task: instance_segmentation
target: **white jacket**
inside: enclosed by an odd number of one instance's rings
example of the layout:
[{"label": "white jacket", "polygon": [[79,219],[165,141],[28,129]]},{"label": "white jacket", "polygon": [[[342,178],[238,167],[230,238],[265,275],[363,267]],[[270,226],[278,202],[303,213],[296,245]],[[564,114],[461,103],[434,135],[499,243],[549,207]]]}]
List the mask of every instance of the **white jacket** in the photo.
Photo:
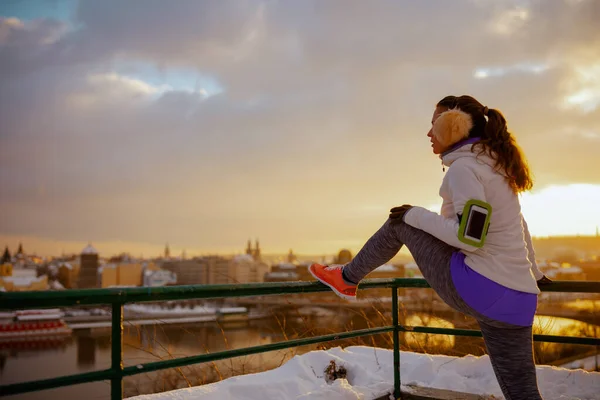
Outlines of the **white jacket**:
[{"label": "white jacket", "polygon": [[[536,294],[540,292],[536,281],[544,276],[537,266],[530,234],[526,223],[522,215],[518,196],[513,192],[503,174],[494,169],[494,162],[488,155],[478,155],[479,149],[471,152],[472,144],[467,144],[443,156],[442,161],[449,168],[443,180],[439,193],[443,200],[441,215],[421,207],[413,207],[405,215],[404,220],[407,224],[424,231],[458,249],[466,255],[465,261],[468,266],[482,275],[506,287],[516,290]],[[489,230],[483,247],[478,248],[465,243],[458,239],[459,221],[457,215],[462,214],[465,203],[472,199],[481,200],[491,205],[492,209]]]}]

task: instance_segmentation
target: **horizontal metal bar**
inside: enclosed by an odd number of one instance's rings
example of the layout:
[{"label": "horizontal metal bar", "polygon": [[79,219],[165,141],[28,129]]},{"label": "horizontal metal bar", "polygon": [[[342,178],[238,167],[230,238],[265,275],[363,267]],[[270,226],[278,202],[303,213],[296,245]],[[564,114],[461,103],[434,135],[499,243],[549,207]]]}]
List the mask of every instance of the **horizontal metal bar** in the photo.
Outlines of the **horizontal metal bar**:
[{"label": "horizontal metal bar", "polygon": [[533,334],[534,341],[543,342],[550,342],[555,343],[570,344],[589,345],[596,346],[600,345],[600,338],[579,337],[565,336],[553,335],[549,335]]},{"label": "horizontal metal bar", "polygon": [[577,293],[600,293],[600,281],[555,281],[550,284],[540,286],[540,290],[543,292],[554,292]]},{"label": "horizontal metal bar", "polygon": [[359,287],[360,289],[381,288],[381,287],[390,288],[394,287],[401,288],[430,288],[429,283],[425,279],[421,278],[386,278],[382,279],[367,279],[360,282]]},{"label": "horizontal metal bar", "polygon": [[110,369],[106,369],[104,370],[96,371],[48,379],[18,383],[0,386],[0,397],[36,391],[51,389],[55,388],[99,381],[108,380],[114,377],[114,372]]},{"label": "horizontal metal bar", "polygon": [[[239,284],[215,285],[193,285],[171,286],[165,287],[88,289],[57,291],[20,292],[0,292],[0,309],[16,309],[62,307],[81,305],[93,305],[121,303],[194,299],[256,296],[319,292],[330,291],[328,287],[318,281],[304,282],[278,282]],[[391,287],[395,284],[393,279],[380,279],[375,282],[366,282],[360,287]]]},{"label": "horizontal metal bar", "polygon": [[[163,301],[172,300],[239,297],[275,295],[301,293],[323,292],[331,290],[326,286],[316,281],[306,282],[280,282],[258,283],[215,285],[193,285],[145,288],[118,288],[54,291],[0,292],[0,309],[10,310],[15,309],[63,307],[82,305],[123,304],[135,302]],[[389,278],[385,279],[371,279],[360,282],[360,289],[400,287],[398,288],[429,288],[428,284],[424,279],[408,278]],[[541,287],[542,291],[560,292],[600,293],[600,282],[559,281]]]},{"label": "horizontal metal bar", "polygon": [[224,359],[260,353],[311,344],[362,336],[374,335],[393,331],[394,326],[387,326],[378,328],[365,329],[353,331],[292,340],[269,344],[205,354],[155,362],[134,366],[126,367],[122,373],[126,376],[133,375],[158,370],[208,362]]},{"label": "horizontal metal bar", "polygon": [[[441,334],[456,336],[461,336],[480,337],[482,336],[481,332],[477,330],[457,329],[445,328],[423,327],[400,326],[399,331],[420,333]],[[534,341],[568,344],[595,345],[600,345],[600,338],[578,337],[568,336],[535,334],[533,336]]]},{"label": "horizontal metal bar", "polygon": [[482,336],[480,331],[476,330],[445,328],[424,327],[418,326],[405,326],[399,325],[399,331],[404,332],[424,333],[437,334],[442,334],[454,336],[465,336],[480,337]]}]

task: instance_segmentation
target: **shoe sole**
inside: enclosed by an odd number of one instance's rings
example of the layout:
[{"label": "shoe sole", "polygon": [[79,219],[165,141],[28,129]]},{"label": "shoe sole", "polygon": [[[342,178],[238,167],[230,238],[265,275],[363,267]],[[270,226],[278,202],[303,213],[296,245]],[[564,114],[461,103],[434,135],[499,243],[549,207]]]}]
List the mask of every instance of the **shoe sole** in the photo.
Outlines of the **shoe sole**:
[{"label": "shoe sole", "polygon": [[352,296],[346,295],[340,292],[333,286],[320,278],[313,272],[312,267],[309,267],[308,269],[312,276],[320,282],[324,284],[330,288],[336,295],[343,299],[351,301],[355,301],[357,300],[356,296]]}]

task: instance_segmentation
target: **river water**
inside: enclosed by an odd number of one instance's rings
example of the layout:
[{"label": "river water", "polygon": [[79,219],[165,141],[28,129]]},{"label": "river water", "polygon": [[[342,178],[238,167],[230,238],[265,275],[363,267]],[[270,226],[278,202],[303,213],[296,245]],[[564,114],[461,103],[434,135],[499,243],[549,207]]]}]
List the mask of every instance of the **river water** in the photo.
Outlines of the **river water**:
[{"label": "river water", "polygon": [[[261,320],[223,325],[212,323],[173,325],[126,326],[124,338],[124,366],[136,365],[147,362],[272,343],[284,340],[389,324],[389,315],[370,316],[348,312],[318,317],[278,314]],[[110,329],[75,330],[71,336],[62,340],[29,342],[21,344],[0,344],[0,382],[6,384],[48,378],[109,368],[111,353]],[[360,344],[392,348],[391,336],[387,334],[375,337],[359,338],[266,353],[209,363],[127,377],[124,381],[125,396],[157,392],[217,381],[230,376],[261,371],[277,367],[295,355],[319,348],[340,345]],[[480,355],[484,353],[482,339],[406,333],[402,338],[403,348],[415,351],[458,355],[471,354]],[[110,398],[110,386],[108,382],[98,382],[7,397],[7,399],[32,400],[63,399],[68,400],[88,399],[93,400],[106,400]],[[559,318],[536,317],[536,333],[576,336],[595,336],[600,331],[599,327],[577,321]],[[455,323],[438,318],[415,314],[403,317],[401,322],[410,325],[422,325],[454,327]],[[538,361],[551,362],[552,354],[570,345],[542,344],[537,348]],[[589,347],[571,346],[565,352],[590,351]]]}]

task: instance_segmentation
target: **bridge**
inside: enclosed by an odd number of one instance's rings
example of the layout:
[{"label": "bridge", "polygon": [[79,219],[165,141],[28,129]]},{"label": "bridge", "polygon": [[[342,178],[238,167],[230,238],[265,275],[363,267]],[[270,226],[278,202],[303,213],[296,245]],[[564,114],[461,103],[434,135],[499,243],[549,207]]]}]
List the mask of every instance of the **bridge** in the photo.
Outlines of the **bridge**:
[{"label": "bridge", "polygon": [[[265,296],[262,297],[237,298],[234,304],[249,307],[277,309],[292,308],[316,307],[334,310],[346,309],[351,310],[366,310],[375,308],[379,311],[392,311],[392,298],[366,298],[351,302],[332,296],[328,300],[327,296],[323,296],[319,299],[294,296],[283,297],[279,296]],[[462,314],[454,310],[440,300],[422,299],[398,296],[399,302],[398,306],[401,312],[422,313],[428,313],[443,318],[451,318]],[[578,310],[560,305],[554,302],[543,302],[538,303],[537,315],[572,319],[591,324],[600,324],[600,314],[587,310]]]}]

